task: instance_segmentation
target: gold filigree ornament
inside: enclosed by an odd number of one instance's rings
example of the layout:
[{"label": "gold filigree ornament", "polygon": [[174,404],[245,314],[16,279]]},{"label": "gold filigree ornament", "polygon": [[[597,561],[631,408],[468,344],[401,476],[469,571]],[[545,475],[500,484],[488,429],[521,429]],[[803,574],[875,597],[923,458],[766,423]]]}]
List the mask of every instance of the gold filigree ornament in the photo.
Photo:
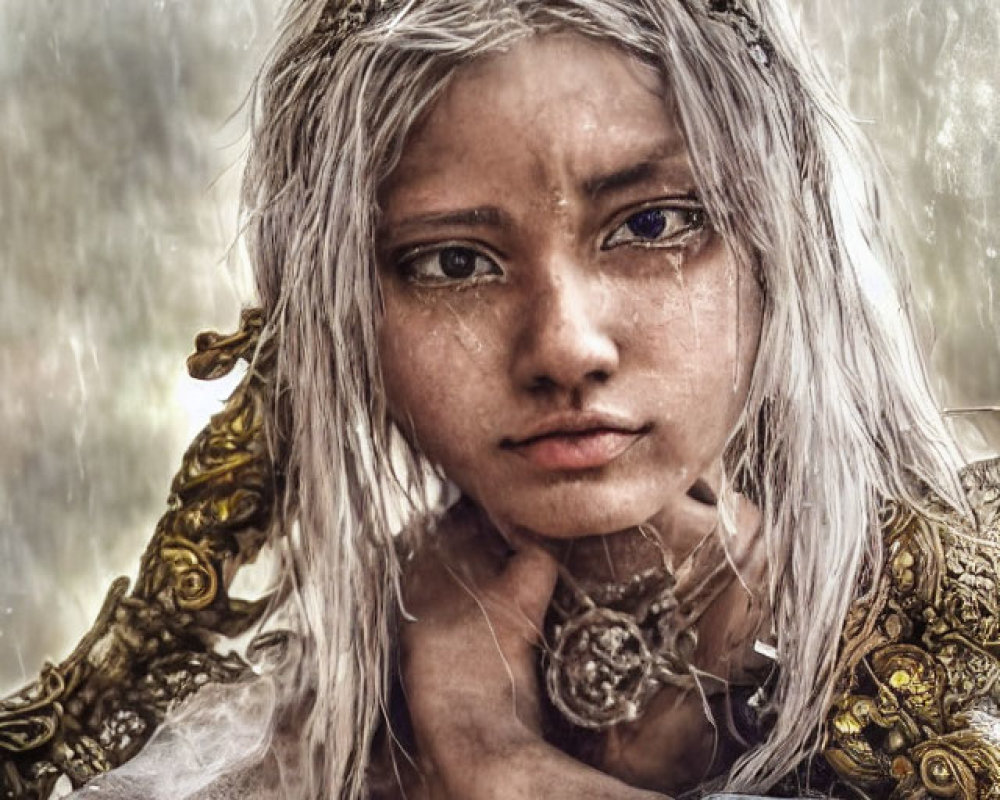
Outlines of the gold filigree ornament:
[{"label": "gold filigree ornament", "polygon": [[192,544],[186,540],[175,538],[167,538],[160,547],[160,558],[172,575],[171,586],[178,608],[190,611],[199,611],[210,605],[216,597],[218,585],[218,578],[212,565],[210,555],[203,547]]},{"label": "gold filigree ornament", "polygon": [[270,598],[247,601],[228,596],[228,588],[240,567],[254,560],[273,526],[274,500],[282,479],[266,437],[265,410],[273,400],[274,342],[265,337],[263,312],[251,308],[242,314],[240,329],[234,334],[203,333],[196,339],[196,352],[188,359],[188,370],[195,378],[214,379],[229,373],[241,359],[251,366],[222,409],[194,439],[171,486],[167,507],[143,556],[135,588],[128,594],[129,579],[122,577],[113,582],[94,626],[64,662],[46,665],[39,678],[0,702],[0,798],[47,799],[62,775],[76,788],[134,756],[172,709],[206,683],[239,681],[249,675],[251,665],[234,653],[223,654],[217,649],[221,640],[242,634],[259,620]]},{"label": "gold filigree ornament", "polygon": [[963,800],[1000,800],[1000,648],[997,641],[1000,602],[1000,459],[967,466],[960,477],[972,510],[971,517],[953,510],[934,497],[926,495],[921,513],[891,505],[885,513],[886,568],[871,597],[852,612],[843,640],[841,692],[829,710],[825,757],[844,783],[873,798],[959,798]]}]

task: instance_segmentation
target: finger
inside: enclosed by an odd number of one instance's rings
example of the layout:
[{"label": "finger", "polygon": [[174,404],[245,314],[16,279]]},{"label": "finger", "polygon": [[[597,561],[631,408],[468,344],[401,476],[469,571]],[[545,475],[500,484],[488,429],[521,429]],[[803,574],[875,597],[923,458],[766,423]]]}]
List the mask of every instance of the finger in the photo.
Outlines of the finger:
[{"label": "finger", "polygon": [[505,599],[519,611],[529,634],[534,638],[540,633],[558,576],[558,563],[552,554],[538,543],[526,540],[510,558],[500,575],[492,582],[491,593]]}]

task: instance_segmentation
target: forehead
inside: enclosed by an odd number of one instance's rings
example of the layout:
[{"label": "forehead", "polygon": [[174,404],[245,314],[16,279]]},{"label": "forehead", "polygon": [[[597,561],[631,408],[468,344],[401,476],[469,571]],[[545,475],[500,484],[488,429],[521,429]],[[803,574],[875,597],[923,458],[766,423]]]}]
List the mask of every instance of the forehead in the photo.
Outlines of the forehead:
[{"label": "forehead", "polygon": [[509,182],[513,174],[530,172],[533,179],[542,178],[552,184],[609,173],[641,158],[674,158],[687,165],[687,150],[663,80],[655,69],[612,45],[574,34],[554,33],[527,37],[503,52],[480,58],[460,68],[424,119],[409,133],[400,162],[382,189],[387,213],[394,200],[409,199],[419,203],[421,194],[466,179],[489,180],[490,176]]}]

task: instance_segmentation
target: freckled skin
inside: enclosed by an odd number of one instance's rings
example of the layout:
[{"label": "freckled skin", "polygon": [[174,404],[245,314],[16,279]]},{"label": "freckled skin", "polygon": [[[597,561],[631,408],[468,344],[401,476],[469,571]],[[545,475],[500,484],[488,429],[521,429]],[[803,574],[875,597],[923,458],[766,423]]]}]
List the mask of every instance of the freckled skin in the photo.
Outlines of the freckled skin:
[{"label": "freckled skin", "polygon": [[[506,52],[466,65],[408,139],[402,160],[383,187],[380,271],[386,311],[380,335],[382,369],[392,414],[432,460],[503,529],[519,528],[554,539],[616,532],[651,521],[671,547],[671,521],[683,513],[693,483],[714,474],[725,442],[744,404],[759,338],[761,298],[753,277],[739,273],[722,241],[709,227],[691,232],[683,247],[603,246],[627,215],[663,198],[690,198],[697,192],[682,135],[657,74],[613,48],[567,34],[526,39]],[[596,410],[613,414],[646,431],[620,456],[600,468],[561,472],[540,469],[500,444],[506,439],[519,439],[553,413]],[[394,260],[408,248],[447,245],[473,248],[488,256],[501,274],[444,285],[425,285],[408,279]],[[412,224],[413,217],[487,206],[499,210],[503,224]],[[628,185],[601,189],[587,181],[644,162],[656,164],[650,174]]]},{"label": "freckled skin", "polygon": [[[761,328],[761,294],[754,277],[739,272],[725,245],[700,213],[687,148],[657,74],[611,47],[571,35],[538,36],[463,67],[407,141],[402,159],[383,187],[379,262],[385,312],[380,332],[381,363],[391,413],[403,429],[523,555],[521,541],[542,542],[580,580],[610,581],[662,561],[662,550],[635,527],[653,530],[676,565],[718,522],[710,493],[717,491],[721,453],[745,403]],[[713,761],[713,732],[697,692],[663,689],[640,720],[608,730],[590,756],[603,776],[551,752],[537,762],[512,756],[502,748],[512,738],[546,750],[530,713],[523,719],[510,715],[512,684],[519,703],[537,696],[532,634],[515,635],[523,652],[495,659],[501,615],[483,625],[482,610],[446,576],[422,584],[424,604],[403,631],[403,677],[420,750],[435,763],[434,773],[465,784],[461,792],[430,792],[427,797],[480,796],[468,786],[487,784],[485,796],[495,796],[487,763],[532,785],[518,796],[579,797],[565,788],[613,776],[630,785],[673,794],[690,788],[725,765],[731,753]],[[766,567],[756,534],[760,516],[741,498],[730,555],[745,583],[734,580],[701,619],[694,666],[737,684],[762,665],[751,652],[760,612],[743,587],[764,587]],[[553,452],[511,446],[554,419],[594,413],[614,419],[627,446],[588,468],[551,468],[549,461],[580,455],[556,436]],[[467,531],[453,511],[434,540],[475,546],[457,561],[474,561],[489,549],[487,534]],[[525,597],[530,581],[516,580],[501,590],[520,609],[547,606],[549,595]],[[622,784],[592,796],[646,797]],[[470,751],[466,726],[471,714],[483,731]],[[468,613],[451,627],[434,624],[461,607]]]}]

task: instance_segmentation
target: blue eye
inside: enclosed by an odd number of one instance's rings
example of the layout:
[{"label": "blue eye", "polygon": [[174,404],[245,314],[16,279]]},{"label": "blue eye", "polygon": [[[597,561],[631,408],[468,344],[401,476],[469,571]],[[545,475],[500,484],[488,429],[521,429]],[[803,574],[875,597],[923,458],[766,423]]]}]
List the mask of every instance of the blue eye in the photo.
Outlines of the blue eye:
[{"label": "blue eye", "polygon": [[667,227],[666,212],[662,209],[655,208],[645,210],[629,217],[625,224],[634,235],[642,239],[651,240],[657,239]]},{"label": "blue eye", "polygon": [[602,249],[608,250],[622,245],[669,249],[686,245],[692,235],[703,230],[706,225],[705,211],[699,206],[691,205],[665,205],[645,208],[630,215],[609,235],[602,245]]},{"label": "blue eye", "polygon": [[472,248],[458,245],[451,245],[434,249],[419,251],[403,258],[400,264],[401,271],[406,278],[416,283],[431,284],[457,284],[490,276],[502,276],[503,272],[493,259]]}]

